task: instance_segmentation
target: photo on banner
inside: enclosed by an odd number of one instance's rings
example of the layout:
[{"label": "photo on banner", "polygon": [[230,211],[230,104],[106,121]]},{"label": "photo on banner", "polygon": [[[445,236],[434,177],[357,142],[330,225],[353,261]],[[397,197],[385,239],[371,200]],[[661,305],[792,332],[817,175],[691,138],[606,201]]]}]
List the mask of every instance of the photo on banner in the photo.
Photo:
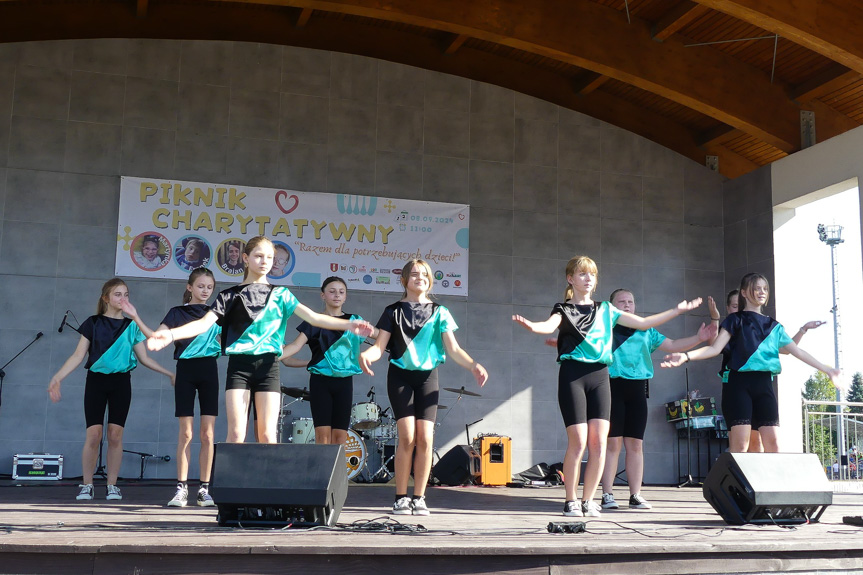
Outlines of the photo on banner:
[{"label": "photo on banner", "polygon": [[336,275],[343,277],[351,289],[400,293],[399,273],[404,263],[413,257],[429,261],[436,279],[435,292],[442,295],[468,296],[469,205],[342,194],[332,194],[187,181],[121,177],[120,198],[115,274],[127,277],[186,279],[190,270],[203,266],[213,271],[218,281],[237,282],[243,275],[242,253],[248,239],[261,234],[275,242],[274,264],[267,280],[276,285],[318,287],[326,277]]}]

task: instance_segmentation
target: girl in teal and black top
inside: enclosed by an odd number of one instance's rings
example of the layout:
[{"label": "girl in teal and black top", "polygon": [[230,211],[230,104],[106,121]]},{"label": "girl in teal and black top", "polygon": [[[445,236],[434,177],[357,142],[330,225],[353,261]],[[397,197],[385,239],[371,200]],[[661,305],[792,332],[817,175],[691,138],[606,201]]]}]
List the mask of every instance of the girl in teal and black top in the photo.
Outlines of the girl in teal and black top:
[{"label": "girl in teal and black top", "polygon": [[[350,332],[335,331],[318,327],[304,321],[296,328],[299,333],[296,339],[285,347],[281,358],[283,363],[295,367],[307,367],[310,374],[309,387],[311,409],[315,431],[315,443],[320,444],[344,444],[347,439],[347,433],[350,423],[353,394],[353,376],[362,373],[359,363],[360,348],[363,338]],[[333,276],[324,280],[321,289],[321,297],[326,307],[326,315],[350,321],[363,319],[359,316],[344,313],[342,309],[348,291],[344,279]],[[313,355],[308,362],[289,359],[307,343]]]},{"label": "girl in teal and black top", "polygon": [[[680,314],[700,305],[701,299],[681,303],[674,309],[645,318],[623,312],[607,302],[596,302],[591,299],[597,284],[597,267],[593,260],[585,256],[571,258],[566,267],[567,287],[565,293],[565,302],[556,304],[550,317],[542,322],[532,322],[517,314],[512,319],[533,333],[549,334],[558,329],[558,361],[560,365],[558,392],[558,401],[566,428],[568,443],[563,465],[565,495],[564,516],[600,516],[599,506],[592,500],[604,468],[611,404],[610,386],[607,365],[612,363],[612,332],[616,324],[638,329],[645,329],[665,323]],[[586,447],[590,453],[585,473],[581,505],[576,504],[579,466]]]},{"label": "girl in teal and black top", "polygon": [[124,281],[117,277],[104,284],[97,308],[97,314],[86,319],[77,331],[81,334],[77,348],[50,381],[49,394],[54,403],[61,399],[61,382],[87,357],[85,366],[87,373],[84,395],[86,434],[82,457],[82,470],[83,480],[77,500],[90,500],[94,498],[93,477],[103,434],[103,424],[106,408],[108,412],[107,500],[120,500],[123,496],[116,485],[123,454],[123,432],[131,401],[131,383],[130,372],[140,363],[153,370],[168,376],[173,384],[173,374],[148,357],[143,343],[146,338],[132,320],[124,317],[122,307],[128,299],[128,289]]}]

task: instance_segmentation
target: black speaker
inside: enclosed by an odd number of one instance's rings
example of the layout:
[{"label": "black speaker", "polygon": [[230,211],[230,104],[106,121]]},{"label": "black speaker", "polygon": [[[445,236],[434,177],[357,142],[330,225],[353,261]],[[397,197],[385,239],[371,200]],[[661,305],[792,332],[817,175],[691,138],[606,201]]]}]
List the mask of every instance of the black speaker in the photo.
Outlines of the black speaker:
[{"label": "black speaker", "polygon": [[432,475],[443,484],[453,486],[464,485],[470,483],[472,478],[480,474],[480,456],[470,445],[457,445],[445,454],[432,469]]},{"label": "black speaker", "polygon": [[832,488],[816,454],[780,453],[734,453],[726,452],[721,454],[703,482],[703,493],[706,500],[728,524],[737,525],[748,524],[799,524],[818,521],[827,506],[832,504]]},{"label": "black speaker", "polygon": [[218,507],[218,520],[220,526],[253,527],[293,527],[334,526],[347,496],[347,471],[345,454],[343,445],[289,444],[217,443],[215,447],[210,492]]}]

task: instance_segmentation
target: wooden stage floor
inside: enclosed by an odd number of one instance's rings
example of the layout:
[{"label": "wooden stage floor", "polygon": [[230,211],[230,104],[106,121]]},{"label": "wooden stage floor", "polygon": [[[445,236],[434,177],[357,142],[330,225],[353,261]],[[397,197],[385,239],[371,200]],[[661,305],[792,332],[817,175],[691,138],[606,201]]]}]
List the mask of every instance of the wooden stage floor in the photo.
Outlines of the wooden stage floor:
[{"label": "wooden stage floor", "polygon": [[[837,494],[819,523],[788,528],[773,526],[728,527],[705,502],[699,488],[652,487],[643,490],[654,509],[606,511],[601,518],[586,518],[587,534],[549,534],[545,528],[550,521],[579,521],[561,516],[563,488],[431,487],[427,495],[431,517],[387,516],[394,489],[387,485],[351,485],[338,525],[362,524],[370,520],[413,527],[423,525],[427,531],[361,532],[346,530],[256,530],[218,527],[215,508],[166,508],[175,486],[166,482],[121,482],[124,498],[120,503],[104,500],[104,485],[97,485],[96,501],[76,502],[77,485],[70,482],[18,486],[9,480],[0,483],[0,573],[118,574],[123,573],[244,573],[441,574],[502,573],[531,575],[637,573],[641,575],[668,573],[856,572],[863,569],[863,529],[842,524],[842,517],[863,515],[863,494]],[[616,492],[625,502],[625,486]]]}]

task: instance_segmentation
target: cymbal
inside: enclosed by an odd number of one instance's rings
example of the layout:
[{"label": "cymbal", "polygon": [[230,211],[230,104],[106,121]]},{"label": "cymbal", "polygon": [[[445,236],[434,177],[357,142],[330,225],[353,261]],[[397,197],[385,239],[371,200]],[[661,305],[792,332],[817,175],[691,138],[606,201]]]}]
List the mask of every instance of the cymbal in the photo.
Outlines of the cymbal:
[{"label": "cymbal", "polygon": [[466,390],[464,386],[460,388],[443,388],[444,390],[462,395],[478,397],[481,397],[481,394],[472,391]]},{"label": "cymbal", "polygon": [[286,395],[299,399],[304,400],[309,400],[310,396],[308,390],[304,388],[289,387],[281,386],[281,392]]}]

